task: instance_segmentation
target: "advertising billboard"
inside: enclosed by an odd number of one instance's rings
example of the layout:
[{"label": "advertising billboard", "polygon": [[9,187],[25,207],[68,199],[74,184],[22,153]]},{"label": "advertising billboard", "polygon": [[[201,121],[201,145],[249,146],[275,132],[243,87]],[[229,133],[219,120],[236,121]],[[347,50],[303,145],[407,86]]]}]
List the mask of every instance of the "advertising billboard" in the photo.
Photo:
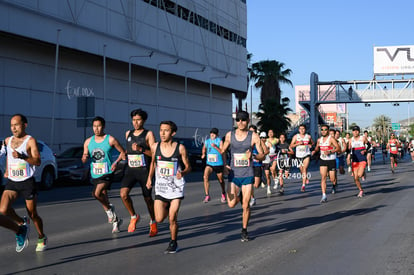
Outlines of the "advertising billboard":
[{"label": "advertising billboard", "polygon": [[373,53],[374,61],[374,74],[377,75],[400,74],[414,74],[414,45],[407,45],[405,46],[392,46],[374,47],[374,55]]}]

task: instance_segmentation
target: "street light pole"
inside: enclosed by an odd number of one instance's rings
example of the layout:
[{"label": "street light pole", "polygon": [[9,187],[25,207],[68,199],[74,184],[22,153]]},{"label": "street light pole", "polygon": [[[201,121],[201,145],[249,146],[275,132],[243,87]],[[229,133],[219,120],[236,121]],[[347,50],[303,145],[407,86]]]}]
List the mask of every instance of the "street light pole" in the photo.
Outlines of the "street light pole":
[{"label": "street light pole", "polygon": [[165,65],[174,65],[178,64],[178,63],[180,59],[178,58],[175,62],[163,63],[158,63],[156,67],[156,111],[157,115],[156,116],[158,122],[159,120],[159,67]]},{"label": "street light pole", "polygon": [[228,76],[228,74],[225,74],[225,76],[216,76],[210,77],[209,82],[209,94],[210,92],[209,99],[209,116],[210,128],[212,128],[212,80],[214,79],[225,78],[225,80]]},{"label": "street light pole", "polygon": [[187,74],[189,73],[193,73],[204,72],[206,68],[207,67],[203,66],[202,69],[198,70],[189,70],[185,72],[185,101],[184,118],[184,127],[188,126],[187,125],[187,117],[188,99],[188,81]]},{"label": "street light pole", "polygon": [[131,100],[132,82],[132,66],[131,62],[133,58],[136,58],[147,57],[151,58],[154,52],[152,50],[149,54],[145,55],[139,55],[131,56],[129,57],[128,68],[128,105],[128,111],[130,106]]}]

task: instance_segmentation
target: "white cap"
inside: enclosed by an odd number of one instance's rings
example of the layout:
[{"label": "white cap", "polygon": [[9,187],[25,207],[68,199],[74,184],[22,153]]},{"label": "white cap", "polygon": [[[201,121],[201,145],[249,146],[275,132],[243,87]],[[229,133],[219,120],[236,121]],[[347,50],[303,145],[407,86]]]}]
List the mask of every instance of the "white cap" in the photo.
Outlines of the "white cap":
[{"label": "white cap", "polygon": [[266,132],[261,132],[260,135],[260,137],[266,137],[267,136]]}]

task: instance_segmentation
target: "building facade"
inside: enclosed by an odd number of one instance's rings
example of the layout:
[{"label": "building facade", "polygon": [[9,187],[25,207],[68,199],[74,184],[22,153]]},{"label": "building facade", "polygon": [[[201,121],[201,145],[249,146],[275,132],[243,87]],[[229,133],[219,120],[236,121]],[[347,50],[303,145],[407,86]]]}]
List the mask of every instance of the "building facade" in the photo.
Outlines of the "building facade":
[{"label": "building facade", "polygon": [[247,13],[245,1],[239,0],[220,1],[216,0],[60,0],[0,1],[0,138],[10,134],[9,117],[15,113],[23,113],[30,119],[28,132],[49,144],[57,152],[73,145],[82,143],[84,138],[92,134],[90,122],[91,118],[98,115],[103,116],[107,122],[107,132],[123,141],[125,130],[131,128],[129,113],[132,109],[141,108],[147,111],[149,116],[146,126],[157,133],[159,122],[163,120],[173,120],[179,127],[177,137],[206,136],[211,127],[219,128],[222,134],[232,126],[232,93],[247,93],[246,68]]}]

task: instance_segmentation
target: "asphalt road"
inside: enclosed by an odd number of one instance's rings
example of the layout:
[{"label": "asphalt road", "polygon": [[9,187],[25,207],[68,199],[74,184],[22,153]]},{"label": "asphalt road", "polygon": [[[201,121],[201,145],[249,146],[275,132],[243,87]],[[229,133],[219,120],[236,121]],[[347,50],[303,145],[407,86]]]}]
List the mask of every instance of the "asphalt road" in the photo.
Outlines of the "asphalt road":
[{"label": "asphalt road", "polygon": [[[153,238],[148,238],[149,220],[139,187],[132,190],[133,200],[141,218],[137,231],[131,234],[126,231],[129,218],[119,196],[119,184],[115,184],[110,192],[111,201],[125,221],[121,233],[111,234],[111,227],[101,206],[90,195],[93,186],[62,187],[40,192],[38,210],[44,221],[45,231],[49,239],[49,249],[42,253],[35,253],[36,229],[31,225],[30,244],[22,253],[15,253],[14,235],[5,229],[0,229],[0,274],[7,274],[414,274],[414,201],[413,164],[406,158],[398,167],[394,175],[390,173],[389,164],[385,165],[380,161],[375,162],[363,185],[367,195],[360,199],[356,198],[357,190],[349,174],[339,176],[339,191],[336,195],[328,194],[328,203],[320,204],[321,192],[319,182],[320,178],[317,166],[313,164],[311,172],[312,177],[306,193],[301,193],[299,179],[286,180],[285,196],[274,194],[270,197],[266,197],[266,190],[261,188],[256,190],[257,205],[252,208],[251,221],[248,230],[252,240],[247,243],[240,242],[241,218],[241,206],[231,209],[219,201],[220,195],[218,183],[213,179],[211,186],[212,201],[206,204],[202,203],[203,196],[202,177],[199,171],[187,176],[186,194],[179,213],[179,253],[167,255],[163,253],[169,242],[168,221],[159,225],[160,234]],[[16,206],[16,211],[23,216],[25,212],[21,200]]]}]

